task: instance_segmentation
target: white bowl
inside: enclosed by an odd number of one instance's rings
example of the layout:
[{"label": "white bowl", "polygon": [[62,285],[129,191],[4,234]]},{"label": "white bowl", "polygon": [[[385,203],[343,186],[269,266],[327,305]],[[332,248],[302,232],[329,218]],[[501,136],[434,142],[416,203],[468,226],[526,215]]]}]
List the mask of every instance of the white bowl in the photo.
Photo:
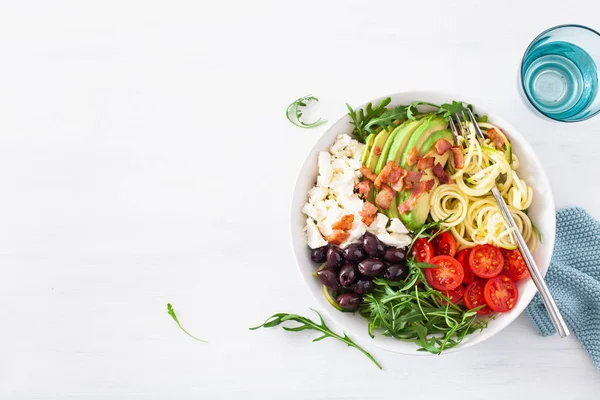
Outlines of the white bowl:
[{"label": "white bowl", "polygon": [[[306,219],[301,210],[308,197],[308,191],[314,186],[318,172],[317,163],[318,152],[327,151],[334,141],[337,135],[344,133],[351,134],[353,127],[348,116],[344,115],[325,132],[315,145],[307,157],[300,171],[294,191],[291,210],[291,222],[292,244],[300,273],[312,294],[320,305],[319,310],[324,311],[327,316],[341,326],[343,330],[353,338],[363,343],[372,343],[381,348],[398,353],[414,355],[432,355],[427,352],[417,352],[418,346],[411,342],[406,342],[376,334],[374,340],[367,334],[367,321],[358,314],[340,312],[333,308],[323,296],[320,282],[312,276],[315,266],[310,259],[310,253],[303,231]],[[528,213],[543,236],[543,243],[539,243],[534,255],[537,265],[545,275],[550,262],[555,240],[555,207],[550,185],[547,177],[538,158],[522,134],[505,120],[486,108],[483,103],[466,98],[459,94],[447,94],[432,92],[404,92],[389,96],[392,100],[390,106],[409,104],[415,101],[428,101],[436,104],[449,103],[453,100],[471,101],[477,113],[488,115],[490,122],[499,126],[507,135],[520,161],[519,174],[533,189],[535,195]],[[506,327],[521,314],[536,293],[536,289],[530,278],[518,282],[520,296],[517,306],[510,312],[498,314],[485,330],[469,335],[457,346],[444,352],[449,353],[475,345],[491,337]],[[370,101],[376,105],[385,97]]]}]

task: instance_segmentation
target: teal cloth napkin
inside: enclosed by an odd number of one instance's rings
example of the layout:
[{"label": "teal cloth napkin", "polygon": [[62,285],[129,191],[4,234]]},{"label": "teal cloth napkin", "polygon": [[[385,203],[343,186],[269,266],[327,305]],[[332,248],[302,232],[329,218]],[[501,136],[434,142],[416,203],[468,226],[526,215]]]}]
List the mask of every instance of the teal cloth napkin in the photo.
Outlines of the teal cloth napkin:
[{"label": "teal cloth napkin", "polygon": [[[581,208],[565,208],[557,211],[557,228],[556,239],[553,256],[545,280],[555,300],[572,332],[578,338],[598,369],[600,369],[600,223]],[[547,336],[554,334],[555,330],[538,293],[527,308],[527,314],[538,330],[540,335]]]}]

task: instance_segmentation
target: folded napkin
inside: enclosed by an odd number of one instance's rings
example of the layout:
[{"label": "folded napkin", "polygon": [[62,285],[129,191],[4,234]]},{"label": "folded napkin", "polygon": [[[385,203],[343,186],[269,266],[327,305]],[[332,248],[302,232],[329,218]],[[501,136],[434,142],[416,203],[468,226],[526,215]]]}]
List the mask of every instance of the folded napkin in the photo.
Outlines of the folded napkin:
[{"label": "folded napkin", "polygon": [[[552,258],[545,280],[564,318],[574,334],[578,338],[596,366],[600,370],[600,223],[581,208],[566,208],[557,211],[557,226],[556,241]],[[538,330],[540,335],[547,336],[554,334],[555,330],[539,295],[537,294],[527,308],[527,314]]]}]

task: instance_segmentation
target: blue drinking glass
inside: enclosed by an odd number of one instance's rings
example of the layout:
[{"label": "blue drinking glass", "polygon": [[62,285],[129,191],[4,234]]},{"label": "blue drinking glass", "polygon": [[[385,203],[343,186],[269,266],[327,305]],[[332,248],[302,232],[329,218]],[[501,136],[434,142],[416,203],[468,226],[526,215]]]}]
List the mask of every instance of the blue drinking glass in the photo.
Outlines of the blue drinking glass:
[{"label": "blue drinking glass", "polygon": [[587,27],[579,25],[561,25],[549,29],[540,34],[529,46],[524,55],[521,66],[521,80],[524,92],[532,105],[540,112],[551,119],[567,122],[575,122],[584,120],[592,117],[600,112],[600,96],[598,91],[600,56],[600,33]]}]

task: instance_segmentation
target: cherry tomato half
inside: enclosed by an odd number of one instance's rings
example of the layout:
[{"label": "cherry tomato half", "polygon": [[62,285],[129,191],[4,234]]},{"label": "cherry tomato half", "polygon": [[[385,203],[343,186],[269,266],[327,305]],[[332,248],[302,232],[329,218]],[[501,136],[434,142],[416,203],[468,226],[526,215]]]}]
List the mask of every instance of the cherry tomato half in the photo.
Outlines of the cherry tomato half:
[{"label": "cherry tomato half", "polygon": [[[464,290],[465,290],[462,284],[452,290],[444,291],[443,290],[442,294],[449,298],[452,303],[457,304],[463,300],[464,294]],[[446,304],[446,300],[442,299],[441,301],[444,305]]]},{"label": "cherry tomato half", "polygon": [[471,252],[472,248],[467,248],[458,252],[456,256],[457,261],[459,261],[463,267],[464,271],[464,276],[463,283],[469,284],[478,279],[473,273],[469,265],[469,256]]},{"label": "cherry tomato half", "polygon": [[503,267],[502,274],[507,276],[515,281],[526,278],[529,274],[527,266],[519,250],[515,249],[510,251],[504,251],[503,254],[505,262]]},{"label": "cherry tomato half", "polygon": [[485,281],[481,280],[476,280],[470,284],[465,288],[464,297],[464,303],[467,308],[472,309],[484,305],[484,307],[478,310],[477,313],[479,315],[485,315],[489,314],[493,312],[491,308],[486,304],[484,295],[484,291]]},{"label": "cherry tomato half", "polygon": [[452,257],[456,254],[457,245],[456,241],[450,232],[443,232],[434,238],[432,242],[436,256],[442,255],[446,255]]},{"label": "cherry tomato half", "polygon": [[505,312],[514,308],[518,300],[518,290],[516,284],[508,277],[504,275],[500,275],[487,281],[483,291],[486,304],[493,310],[499,312]]},{"label": "cherry tomato half", "polygon": [[473,248],[469,256],[469,266],[474,274],[482,278],[491,278],[500,274],[504,265],[504,259],[499,249],[489,244],[485,244],[483,245],[479,245]]},{"label": "cherry tomato half", "polygon": [[434,250],[432,244],[425,238],[419,238],[413,244],[411,252],[415,257],[417,262],[429,262],[434,255]]},{"label": "cherry tomato half", "polygon": [[460,263],[450,256],[436,256],[429,261],[430,263],[438,266],[438,268],[426,268],[426,278],[429,284],[435,289],[442,291],[455,289],[462,283],[464,275],[463,269]]}]

